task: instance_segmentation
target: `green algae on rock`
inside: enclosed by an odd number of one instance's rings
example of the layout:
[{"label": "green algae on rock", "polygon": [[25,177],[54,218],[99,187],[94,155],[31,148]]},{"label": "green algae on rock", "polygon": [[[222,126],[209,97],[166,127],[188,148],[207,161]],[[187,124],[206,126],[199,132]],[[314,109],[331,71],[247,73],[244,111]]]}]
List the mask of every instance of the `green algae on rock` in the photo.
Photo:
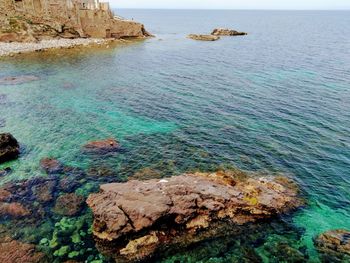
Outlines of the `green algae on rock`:
[{"label": "green algae on rock", "polygon": [[112,258],[117,262],[133,262],[145,260],[169,250],[177,250],[210,238],[223,236],[239,226],[265,219],[271,218],[290,211],[302,205],[302,201],[298,196],[298,190],[293,183],[285,179],[263,177],[255,178],[247,176],[242,179],[242,173],[237,174],[228,172],[186,174],[159,180],[138,181],[132,180],[126,183],[115,183],[102,185],[100,193],[90,195],[87,201],[94,214],[94,224],[93,232],[97,242],[97,246],[101,253]]}]

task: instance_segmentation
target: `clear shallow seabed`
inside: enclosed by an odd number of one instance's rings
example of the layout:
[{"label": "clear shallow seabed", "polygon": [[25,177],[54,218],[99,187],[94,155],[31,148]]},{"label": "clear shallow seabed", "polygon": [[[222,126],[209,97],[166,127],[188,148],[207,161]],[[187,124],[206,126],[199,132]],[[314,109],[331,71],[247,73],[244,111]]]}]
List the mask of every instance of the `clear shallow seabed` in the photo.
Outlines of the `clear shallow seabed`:
[{"label": "clear shallow seabed", "polygon": [[[298,182],[308,201],[308,206],[282,222],[273,222],[247,237],[227,237],[224,242],[214,240],[175,256],[161,260],[170,262],[186,259],[190,262],[231,262],[253,261],[276,262],[296,258],[311,262],[319,262],[312,243],[313,236],[329,229],[350,228],[350,12],[217,11],[118,10],[119,15],[141,21],[157,37],[145,41],[106,49],[47,52],[0,60],[0,77],[28,74],[39,76],[41,80],[14,86],[0,85],[0,94],[5,95],[0,102],[0,132],[12,132],[22,145],[22,155],[18,160],[1,165],[0,169],[11,165],[13,173],[0,179],[1,184],[13,180],[44,175],[39,166],[40,159],[47,156],[57,158],[65,164],[87,169],[98,166],[107,167],[114,175],[111,181],[120,181],[146,167],[158,170],[167,176],[193,170],[212,170],[220,166],[234,166],[242,169],[272,174],[285,174]],[[122,144],[124,151],[105,159],[97,159],[81,154],[80,147],[89,141],[116,137]],[[222,39],[216,42],[199,42],[186,39],[188,33],[210,33],[214,27],[226,27],[248,32],[248,36]],[[61,217],[49,217],[44,226],[18,231],[15,236],[38,243],[47,237],[50,241],[54,225]],[[86,193],[104,181],[99,178],[76,190]],[[286,244],[294,249],[289,255],[280,244]],[[62,261],[67,260],[56,253],[55,260]]]}]

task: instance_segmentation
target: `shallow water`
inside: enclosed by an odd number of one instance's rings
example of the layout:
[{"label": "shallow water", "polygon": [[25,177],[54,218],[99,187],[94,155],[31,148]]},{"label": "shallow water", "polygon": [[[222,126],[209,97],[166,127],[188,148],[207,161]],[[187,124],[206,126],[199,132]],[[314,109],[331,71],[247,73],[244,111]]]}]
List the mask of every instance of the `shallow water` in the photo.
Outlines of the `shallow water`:
[{"label": "shallow water", "polygon": [[[0,131],[12,133],[21,143],[22,155],[18,160],[1,165],[0,169],[11,166],[14,172],[0,179],[2,183],[44,175],[39,166],[40,158],[55,157],[65,164],[88,170],[92,167],[107,167],[110,172],[108,179],[94,178],[76,191],[86,194],[104,181],[121,181],[143,168],[151,167],[166,176],[193,170],[213,170],[220,166],[234,166],[242,169],[272,174],[285,174],[299,183],[308,201],[307,207],[280,222],[271,223],[261,230],[254,230],[248,236],[205,243],[192,251],[185,251],[162,260],[169,262],[177,260],[191,262],[250,262],[254,261],[279,262],[278,245],[283,241],[296,249],[306,261],[315,262],[319,260],[311,239],[324,230],[339,228],[350,228],[350,110],[350,12],[220,11],[196,11],[120,10],[118,14],[143,22],[156,37],[145,41],[99,49],[75,50],[39,53],[0,60],[0,76],[37,75],[41,80],[14,86],[0,86],[0,121]],[[116,137],[123,147],[123,151],[108,158],[96,158],[81,153],[81,148],[87,141]],[[186,39],[188,33],[209,33],[214,27],[227,27],[248,32],[248,36],[222,39],[216,42],[199,42]],[[45,230],[36,232],[13,230],[13,236],[36,243],[45,238],[51,239],[55,222],[61,221],[60,217],[50,216],[45,224],[37,227]],[[96,251],[79,254],[79,259],[99,259],[88,256]],[[55,261],[64,261],[68,257],[55,254]],[[6,221],[2,223],[15,227],[16,222]],[[88,241],[78,249],[93,245]]]}]

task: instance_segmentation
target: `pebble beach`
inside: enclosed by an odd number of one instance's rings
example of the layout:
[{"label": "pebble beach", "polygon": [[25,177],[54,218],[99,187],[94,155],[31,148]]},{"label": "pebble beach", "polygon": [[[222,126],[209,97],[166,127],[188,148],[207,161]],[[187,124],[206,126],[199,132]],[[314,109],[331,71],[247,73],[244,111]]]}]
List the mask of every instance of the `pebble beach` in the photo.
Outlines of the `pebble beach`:
[{"label": "pebble beach", "polygon": [[97,45],[106,44],[110,40],[102,39],[95,39],[91,38],[89,39],[81,38],[76,39],[63,39],[43,40],[39,42],[23,43],[16,42],[8,43],[0,42],[0,56],[9,56],[22,53],[34,52],[35,51],[40,51],[57,48],[69,48],[78,46]]}]

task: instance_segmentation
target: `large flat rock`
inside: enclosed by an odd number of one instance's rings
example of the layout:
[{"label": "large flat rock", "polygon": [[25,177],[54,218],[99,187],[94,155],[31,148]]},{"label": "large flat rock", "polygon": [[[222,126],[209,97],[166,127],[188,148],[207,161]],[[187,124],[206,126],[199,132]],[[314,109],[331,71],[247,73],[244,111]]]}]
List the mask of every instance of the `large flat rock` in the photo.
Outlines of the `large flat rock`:
[{"label": "large flat rock", "polygon": [[250,177],[242,172],[233,171],[229,172],[205,173],[186,174],[161,180],[157,179],[142,181],[133,180],[126,183],[114,183],[102,185],[99,193],[90,195],[87,201],[93,212],[94,216],[93,232],[97,242],[97,246],[102,253],[113,258],[118,262],[130,262],[146,260],[167,249],[184,247],[203,240],[228,233],[228,229],[249,223],[268,218],[290,211],[301,205],[302,201],[298,196],[298,188],[286,178]]}]

